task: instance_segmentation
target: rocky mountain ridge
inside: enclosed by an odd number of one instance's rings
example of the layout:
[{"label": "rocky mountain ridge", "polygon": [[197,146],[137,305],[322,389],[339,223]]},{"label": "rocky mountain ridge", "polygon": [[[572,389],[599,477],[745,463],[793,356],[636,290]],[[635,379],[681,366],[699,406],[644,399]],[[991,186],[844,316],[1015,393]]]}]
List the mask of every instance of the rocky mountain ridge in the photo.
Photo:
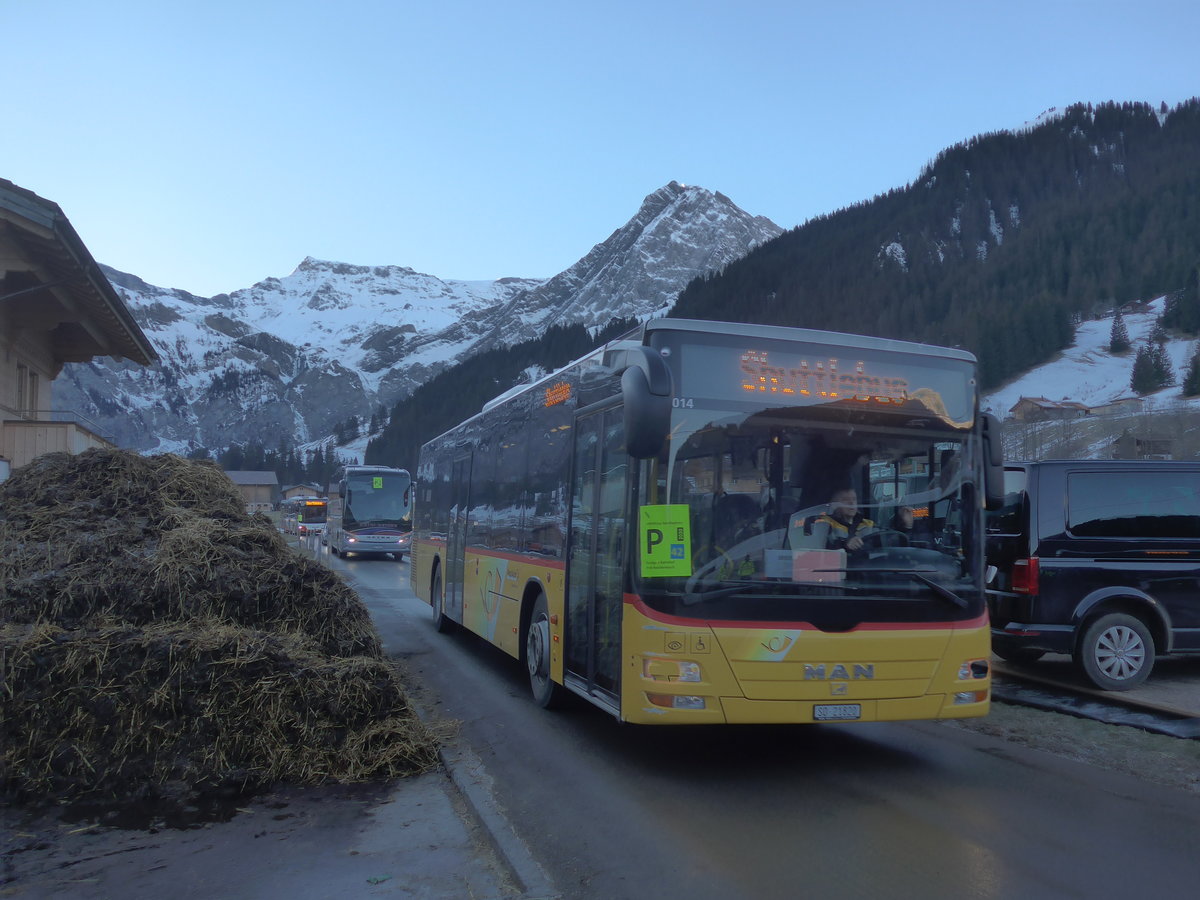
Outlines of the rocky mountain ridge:
[{"label": "rocky mountain ridge", "polygon": [[400,266],[365,266],[307,258],[286,278],[268,278],[248,288],[207,298],[151,285],[131,274],[104,270],[159,353],[161,364],[147,368],[108,359],[67,366],[54,386],[56,408],[76,410],[122,446],[145,452],[184,452],[252,442],[271,447],[321,440],[350,416],[368,417],[381,407],[388,407],[444,368],[480,350],[518,342],[554,323],[600,328],[613,318],[644,318],[665,312],[689,280],[723,267],[783,231],[774,222],[746,213],[720,193],[672,182],[645,198],[635,216],[568,270],[547,280],[512,278],[490,281],[447,281]]}]

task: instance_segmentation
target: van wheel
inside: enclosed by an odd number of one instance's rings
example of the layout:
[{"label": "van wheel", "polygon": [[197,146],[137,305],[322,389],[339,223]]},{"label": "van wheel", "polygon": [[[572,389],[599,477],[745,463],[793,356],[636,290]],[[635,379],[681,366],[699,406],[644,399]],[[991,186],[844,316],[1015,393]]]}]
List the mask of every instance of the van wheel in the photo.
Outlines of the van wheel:
[{"label": "van wheel", "polygon": [[1085,630],[1076,654],[1076,661],[1086,678],[1102,690],[1121,691],[1132,689],[1145,681],[1154,665],[1155,653],[1153,641],[1148,629],[1140,619],[1124,613],[1111,613],[1102,616],[1090,624]]},{"label": "van wheel", "polygon": [[539,706],[549,709],[558,706],[562,698],[562,688],[553,682],[550,671],[551,642],[547,601],[544,594],[539,594],[537,598],[526,634],[526,663],[530,678],[530,684],[534,700]]}]

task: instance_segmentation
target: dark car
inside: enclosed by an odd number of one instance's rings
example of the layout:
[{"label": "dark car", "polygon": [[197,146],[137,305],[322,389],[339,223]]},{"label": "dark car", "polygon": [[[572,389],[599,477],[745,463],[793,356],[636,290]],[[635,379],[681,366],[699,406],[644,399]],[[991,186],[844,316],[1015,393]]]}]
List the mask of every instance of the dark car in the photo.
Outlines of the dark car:
[{"label": "dark car", "polygon": [[997,571],[989,596],[994,652],[1007,660],[1036,660],[1047,652],[1068,653],[1090,682],[1105,690],[1129,690],[1146,680],[1158,655],[1200,651],[1200,463],[1151,460],[1049,460],[1006,464],[1004,508],[987,514],[987,558]]}]

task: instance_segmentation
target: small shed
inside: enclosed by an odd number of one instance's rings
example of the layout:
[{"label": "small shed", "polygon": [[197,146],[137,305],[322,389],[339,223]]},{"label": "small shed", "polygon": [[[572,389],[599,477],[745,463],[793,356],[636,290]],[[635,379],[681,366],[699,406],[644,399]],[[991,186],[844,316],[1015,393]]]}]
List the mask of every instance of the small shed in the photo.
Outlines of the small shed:
[{"label": "small shed", "polygon": [[1144,401],[1138,395],[1128,394],[1114,397],[1103,404],[1092,408],[1093,413],[1101,416],[1135,412],[1141,409]]},{"label": "small shed", "polygon": [[1169,460],[1174,458],[1174,439],[1166,435],[1147,433],[1136,434],[1127,429],[1110,445],[1111,457],[1115,459],[1150,459]]}]

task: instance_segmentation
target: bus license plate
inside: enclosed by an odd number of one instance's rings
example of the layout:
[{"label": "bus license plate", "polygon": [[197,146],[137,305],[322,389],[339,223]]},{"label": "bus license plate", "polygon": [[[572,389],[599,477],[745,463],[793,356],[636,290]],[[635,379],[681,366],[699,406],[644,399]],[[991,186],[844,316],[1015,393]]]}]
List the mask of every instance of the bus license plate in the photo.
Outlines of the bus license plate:
[{"label": "bus license plate", "polygon": [[861,704],[818,704],[813,707],[813,717],[815,721],[840,721],[857,720],[861,718]]}]

